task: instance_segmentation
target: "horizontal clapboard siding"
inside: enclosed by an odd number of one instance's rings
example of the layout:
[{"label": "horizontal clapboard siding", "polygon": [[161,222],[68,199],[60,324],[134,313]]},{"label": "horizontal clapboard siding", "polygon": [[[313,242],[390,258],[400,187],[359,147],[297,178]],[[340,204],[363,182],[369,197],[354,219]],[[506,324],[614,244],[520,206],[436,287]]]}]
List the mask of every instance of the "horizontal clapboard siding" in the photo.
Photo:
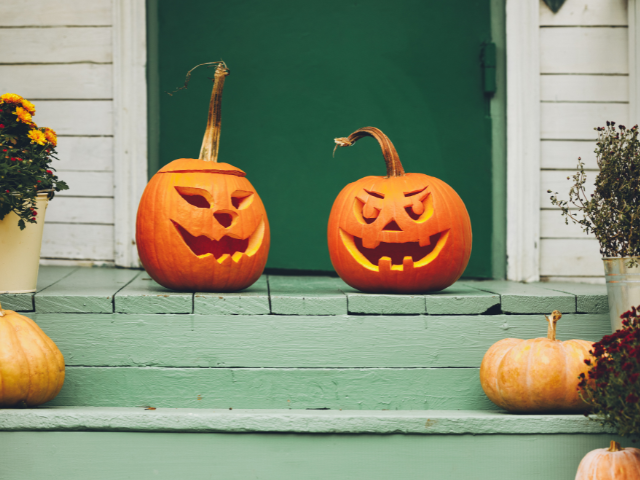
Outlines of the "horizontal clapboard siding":
[{"label": "horizontal clapboard siding", "polygon": [[540,274],[543,279],[596,282],[601,282],[603,270],[598,243],[593,234],[587,235],[580,226],[570,221],[568,225],[558,209],[551,204],[548,191],[557,192],[560,199],[567,200],[580,156],[587,172],[586,194],[590,195],[594,189],[593,182],[598,171],[595,151],[597,135],[595,127],[604,125],[608,119],[623,125],[629,123],[629,94],[628,21],[627,0],[573,0],[568,2],[555,14],[540,0],[541,143],[540,222]]},{"label": "horizontal clapboard siding", "polygon": [[551,140],[549,141],[541,141],[541,168],[544,170],[554,169],[569,170],[575,171],[578,164],[578,157],[582,160],[585,169],[594,170],[598,170],[596,156],[594,152],[596,146],[593,141]]},{"label": "horizontal clapboard siding", "polygon": [[80,63],[78,64],[30,65],[0,65],[0,82],[4,91],[17,92],[33,101],[57,99],[112,99],[112,64],[96,64]]},{"label": "horizontal clapboard siding", "polygon": [[59,177],[69,184],[70,189],[57,194],[48,206],[41,255],[43,263],[113,264],[114,258],[114,200],[113,77],[112,0],[45,2],[41,0],[24,0],[20,2],[0,2],[0,89],[19,94],[34,102],[37,110],[34,119],[38,125],[51,127],[59,134],[57,159],[52,164]]},{"label": "horizontal clapboard siding", "polygon": [[628,74],[628,65],[627,28],[594,27],[588,28],[562,27],[541,27],[540,34],[540,47],[541,73],[572,74]]},{"label": "horizontal clapboard siding", "polygon": [[540,0],[540,26],[625,26],[628,24],[627,15],[627,0],[570,0],[565,2],[558,12],[554,13]]},{"label": "horizontal clapboard siding", "polygon": [[112,0],[66,0],[53,2],[40,0],[0,1],[0,26],[11,26],[15,27],[30,26],[110,26],[112,22]]},{"label": "horizontal clapboard siding", "polygon": [[45,223],[41,257],[45,259],[60,259],[109,261],[114,258],[113,238],[114,234],[114,225],[104,225],[61,223]]}]

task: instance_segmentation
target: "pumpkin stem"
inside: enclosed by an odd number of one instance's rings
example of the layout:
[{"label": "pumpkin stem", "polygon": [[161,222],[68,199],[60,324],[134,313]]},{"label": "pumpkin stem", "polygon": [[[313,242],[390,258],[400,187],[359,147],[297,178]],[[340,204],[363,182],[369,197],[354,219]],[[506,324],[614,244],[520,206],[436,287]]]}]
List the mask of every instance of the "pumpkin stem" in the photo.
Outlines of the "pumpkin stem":
[{"label": "pumpkin stem", "polygon": [[551,340],[556,340],[556,325],[558,321],[563,315],[557,310],[553,310],[550,317],[545,316],[549,324],[548,327],[547,338]]},{"label": "pumpkin stem", "polygon": [[608,450],[608,451],[613,452],[615,452],[623,450],[623,449],[619,443],[613,440],[611,440],[609,449]]},{"label": "pumpkin stem", "polygon": [[216,69],[214,77],[214,83],[209,108],[207,124],[199,156],[200,161],[201,160],[217,163],[220,137],[221,119],[221,105],[224,82],[230,71],[224,62],[220,62]]},{"label": "pumpkin stem", "polygon": [[352,146],[358,140],[364,137],[369,136],[375,138],[378,142],[382,150],[387,169],[387,177],[395,177],[404,176],[405,173],[396,150],[389,138],[380,130],[374,127],[365,127],[355,131],[347,138],[343,137],[335,139],[336,146],[334,149],[334,155],[336,147],[343,147]]}]

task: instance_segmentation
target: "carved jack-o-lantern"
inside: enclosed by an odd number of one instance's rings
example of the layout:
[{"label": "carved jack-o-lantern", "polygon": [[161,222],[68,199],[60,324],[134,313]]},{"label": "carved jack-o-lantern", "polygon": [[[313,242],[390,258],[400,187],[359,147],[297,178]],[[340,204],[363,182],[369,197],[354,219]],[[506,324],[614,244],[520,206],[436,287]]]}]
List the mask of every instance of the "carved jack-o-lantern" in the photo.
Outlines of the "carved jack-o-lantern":
[{"label": "carved jack-o-lantern", "polygon": [[214,89],[210,105],[209,120],[199,159],[178,159],[165,166],[151,179],[144,192],[139,205],[136,228],[136,240],[141,261],[151,277],[163,286],[177,290],[204,291],[236,291],[247,287],[256,281],[264,270],[270,245],[269,225],[264,205],[243,171],[226,163],[217,163],[220,120],[220,106],[223,83],[228,71],[221,63],[216,71]]},{"label": "carved jack-o-lantern", "polygon": [[385,292],[416,293],[441,290],[452,284],[462,275],[470,256],[472,239],[470,219],[464,204],[455,191],[443,181],[425,174],[405,173],[393,144],[379,129],[367,127],[358,130],[346,138],[335,139],[338,146],[350,146],[359,139],[369,135],[380,143],[387,168],[387,177],[369,176],[347,185],[339,194],[332,207],[328,228],[328,243],[332,264],[342,279],[353,287],[366,292]]}]

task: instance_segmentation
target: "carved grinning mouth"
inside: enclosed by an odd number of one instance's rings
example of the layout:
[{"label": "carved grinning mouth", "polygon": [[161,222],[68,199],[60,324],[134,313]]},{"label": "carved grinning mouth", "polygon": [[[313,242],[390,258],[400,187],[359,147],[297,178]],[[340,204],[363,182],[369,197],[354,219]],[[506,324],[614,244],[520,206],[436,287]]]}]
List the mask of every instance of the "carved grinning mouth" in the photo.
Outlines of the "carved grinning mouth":
[{"label": "carved grinning mouth", "polygon": [[373,271],[380,271],[381,267],[385,269],[402,271],[406,268],[418,268],[426,265],[436,258],[446,243],[449,234],[448,230],[430,236],[430,244],[421,247],[418,242],[391,243],[380,242],[377,247],[370,249],[363,246],[362,239],[340,229],[340,236],[346,248],[358,263]]},{"label": "carved grinning mouth", "polygon": [[234,238],[226,235],[217,241],[203,235],[199,236],[195,236],[191,234],[183,227],[173,220],[171,220],[174,226],[184,241],[194,254],[200,258],[204,258],[212,255],[220,264],[230,260],[237,262],[244,256],[253,256],[261,246],[264,236],[265,228],[264,217],[249,238],[242,239]]}]

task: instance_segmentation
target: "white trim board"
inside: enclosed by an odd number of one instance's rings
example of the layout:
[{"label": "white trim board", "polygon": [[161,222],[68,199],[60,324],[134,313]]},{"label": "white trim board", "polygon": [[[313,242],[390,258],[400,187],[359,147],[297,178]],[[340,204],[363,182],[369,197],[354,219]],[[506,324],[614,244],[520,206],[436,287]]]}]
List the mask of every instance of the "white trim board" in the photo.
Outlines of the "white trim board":
[{"label": "white trim board", "polygon": [[534,282],[539,280],[540,204],[539,192],[540,174],[540,65],[539,0],[506,0],[507,110],[507,280]]},{"label": "white trim board", "polygon": [[147,182],[147,112],[146,53],[146,0],[113,0],[113,61],[114,117],[114,152],[115,220],[114,238],[115,242],[115,265],[125,267],[138,267],[139,263],[135,239],[135,222],[138,204]]},{"label": "white trim board", "polygon": [[629,126],[640,123],[640,27],[640,0],[628,0],[628,13],[629,63]]}]

